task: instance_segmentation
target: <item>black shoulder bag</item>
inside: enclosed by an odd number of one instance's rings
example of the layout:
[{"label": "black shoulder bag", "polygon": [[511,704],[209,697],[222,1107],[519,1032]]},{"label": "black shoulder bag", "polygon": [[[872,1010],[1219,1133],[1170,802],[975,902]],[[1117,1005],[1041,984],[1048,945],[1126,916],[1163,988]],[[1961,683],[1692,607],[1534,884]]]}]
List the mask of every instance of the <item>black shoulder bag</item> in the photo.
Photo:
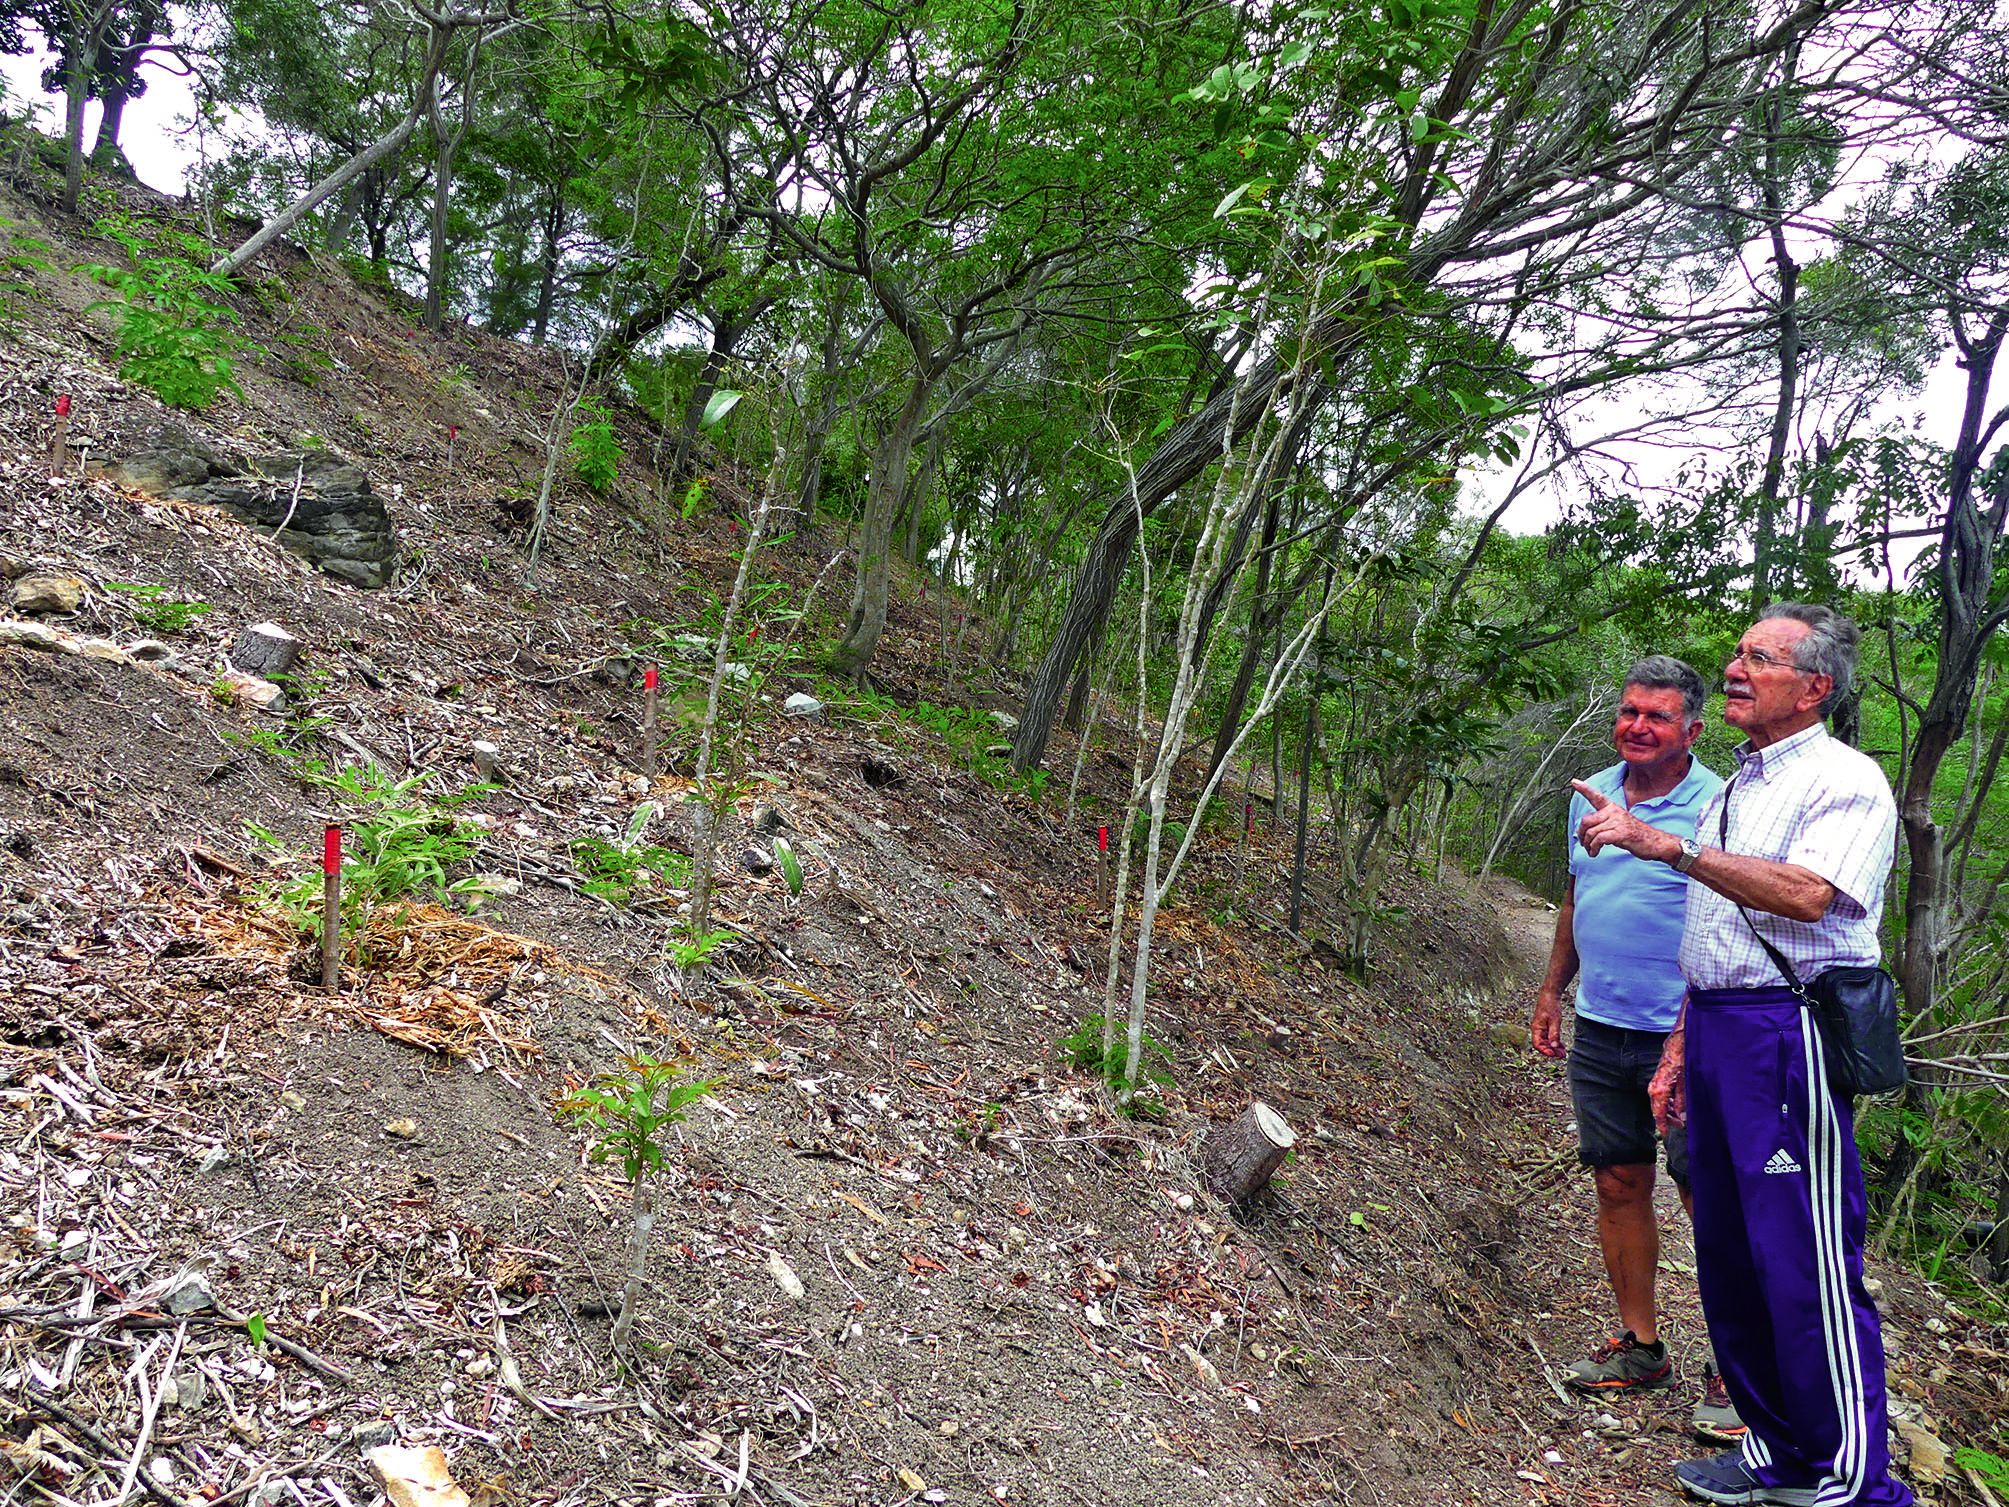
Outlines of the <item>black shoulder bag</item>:
[{"label": "black shoulder bag", "polygon": [[[1804,985],[1783,955],[1759,932],[1749,912],[1739,905],[1738,910],[1794,994],[1806,1007],[1821,1037],[1829,1085],[1836,1094],[1850,1097],[1886,1093],[1905,1086],[1907,1071],[1900,1037],[1894,980],[1881,966],[1848,965],[1827,969]],[[1719,818],[1719,843],[1726,852],[1730,787],[1726,786]]]}]

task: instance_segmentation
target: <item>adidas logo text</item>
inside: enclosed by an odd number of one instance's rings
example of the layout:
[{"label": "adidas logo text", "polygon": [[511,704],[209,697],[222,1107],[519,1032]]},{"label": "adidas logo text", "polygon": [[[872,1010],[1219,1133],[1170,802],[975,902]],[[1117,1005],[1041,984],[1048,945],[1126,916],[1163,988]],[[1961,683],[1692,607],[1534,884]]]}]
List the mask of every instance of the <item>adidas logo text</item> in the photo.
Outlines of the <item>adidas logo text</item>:
[{"label": "adidas logo text", "polygon": [[1800,1173],[1804,1170],[1800,1164],[1782,1148],[1776,1151],[1766,1164],[1764,1170],[1767,1175],[1778,1175]]}]

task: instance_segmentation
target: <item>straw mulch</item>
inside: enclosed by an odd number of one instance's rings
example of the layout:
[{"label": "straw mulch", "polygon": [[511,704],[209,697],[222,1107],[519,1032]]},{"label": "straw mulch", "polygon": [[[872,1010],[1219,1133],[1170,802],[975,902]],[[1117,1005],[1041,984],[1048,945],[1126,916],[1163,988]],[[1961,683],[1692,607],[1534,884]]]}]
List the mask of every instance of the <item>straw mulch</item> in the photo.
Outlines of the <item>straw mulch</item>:
[{"label": "straw mulch", "polygon": [[[455,1058],[480,1057],[491,1045],[522,1059],[541,1053],[525,1015],[527,989],[543,982],[547,971],[582,972],[547,944],[498,930],[432,903],[377,906],[345,949],[343,992],[326,1005],[398,1041]],[[195,927],[215,948],[228,953],[317,965],[298,928],[281,918],[242,905],[202,909]]]}]

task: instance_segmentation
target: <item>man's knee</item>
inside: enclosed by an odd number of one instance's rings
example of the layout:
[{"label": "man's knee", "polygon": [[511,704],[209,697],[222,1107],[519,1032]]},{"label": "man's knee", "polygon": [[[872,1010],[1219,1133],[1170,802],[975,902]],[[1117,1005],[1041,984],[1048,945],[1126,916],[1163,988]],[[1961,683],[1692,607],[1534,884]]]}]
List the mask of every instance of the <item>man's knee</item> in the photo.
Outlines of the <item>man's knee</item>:
[{"label": "man's knee", "polygon": [[1627,1207],[1651,1201],[1656,1172],[1652,1163],[1600,1167],[1594,1170],[1595,1184],[1600,1203],[1609,1207]]}]

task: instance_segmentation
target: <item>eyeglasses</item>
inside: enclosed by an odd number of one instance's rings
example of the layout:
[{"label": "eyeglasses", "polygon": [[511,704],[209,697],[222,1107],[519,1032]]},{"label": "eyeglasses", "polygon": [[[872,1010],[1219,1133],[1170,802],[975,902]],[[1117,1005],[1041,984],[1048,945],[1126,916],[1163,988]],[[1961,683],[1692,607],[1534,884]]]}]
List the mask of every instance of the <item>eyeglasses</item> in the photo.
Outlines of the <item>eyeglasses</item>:
[{"label": "eyeglasses", "polygon": [[1799,673],[1813,673],[1804,670],[1789,659],[1776,656],[1761,650],[1740,648],[1729,656],[1728,663],[1743,662],[1748,670],[1783,668]]}]

